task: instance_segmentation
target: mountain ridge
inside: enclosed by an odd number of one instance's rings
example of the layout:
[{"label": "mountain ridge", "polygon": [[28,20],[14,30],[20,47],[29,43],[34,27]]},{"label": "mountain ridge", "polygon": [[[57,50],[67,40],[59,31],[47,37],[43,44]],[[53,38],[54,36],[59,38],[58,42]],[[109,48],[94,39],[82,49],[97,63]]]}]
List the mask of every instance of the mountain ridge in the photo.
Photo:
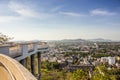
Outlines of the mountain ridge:
[{"label": "mountain ridge", "polygon": [[95,42],[115,42],[113,40],[109,39],[100,38],[90,39],[83,39],[79,38],[81,39],[64,39],[59,41],[78,41],[82,42],[86,41]]}]

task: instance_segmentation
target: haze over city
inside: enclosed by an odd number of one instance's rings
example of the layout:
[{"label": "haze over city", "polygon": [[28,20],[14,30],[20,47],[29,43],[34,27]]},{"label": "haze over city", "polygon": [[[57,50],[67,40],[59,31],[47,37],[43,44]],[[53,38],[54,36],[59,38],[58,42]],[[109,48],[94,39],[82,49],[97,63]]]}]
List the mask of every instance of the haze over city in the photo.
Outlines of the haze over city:
[{"label": "haze over city", "polygon": [[116,40],[120,40],[120,15],[120,0],[0,0],[0,32],[14,38],[14,40],[51,40],[70,39],[76,39],[78,38],[87,39],[102,38]]}]

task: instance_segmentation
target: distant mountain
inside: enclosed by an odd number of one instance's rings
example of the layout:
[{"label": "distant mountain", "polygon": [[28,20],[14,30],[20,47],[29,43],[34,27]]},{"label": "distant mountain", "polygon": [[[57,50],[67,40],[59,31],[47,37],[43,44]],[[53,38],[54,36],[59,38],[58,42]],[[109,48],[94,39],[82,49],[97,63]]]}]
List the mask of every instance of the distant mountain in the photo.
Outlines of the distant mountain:
[{"label": "distant mountain", "polygon": [[112,40],[108,39],[98,38],[96,39],[88,39],[88,41],[97,42],[112,42]]},{"label": "distant mountain", "polygon": [[67,42],[86,42],[86,40],[84,39],[65,39],[60,41]]},{"label": "distant mountain", "polygon": [[95,39],[64,39],[60,41],[69,42],[113,42],[113,41],[109,39],[97,38]]}]

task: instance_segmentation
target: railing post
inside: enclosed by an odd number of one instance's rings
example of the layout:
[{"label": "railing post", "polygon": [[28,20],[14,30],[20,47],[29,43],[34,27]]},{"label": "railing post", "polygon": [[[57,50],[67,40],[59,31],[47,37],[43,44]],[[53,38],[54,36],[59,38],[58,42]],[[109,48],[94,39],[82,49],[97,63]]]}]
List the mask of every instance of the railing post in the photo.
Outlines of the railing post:
[{"label": "railing post", "polygon": [[37,53],[38,61],[38,80],[41,80],[41,53],[39,52]]},{"label": "railing post", "polygon": [[22,46],[23,52],[23,56],[28,54],[28,45],[27,44],[23,44]]},{"label": "railing post", "polygon": [[35,54],[31,55],[31,71],[34,76],[35,76]]},{"label": "railing post", "polygon": [[35,43],[34,46],[34,51],[37,52],[38,48],[37,43]]}]

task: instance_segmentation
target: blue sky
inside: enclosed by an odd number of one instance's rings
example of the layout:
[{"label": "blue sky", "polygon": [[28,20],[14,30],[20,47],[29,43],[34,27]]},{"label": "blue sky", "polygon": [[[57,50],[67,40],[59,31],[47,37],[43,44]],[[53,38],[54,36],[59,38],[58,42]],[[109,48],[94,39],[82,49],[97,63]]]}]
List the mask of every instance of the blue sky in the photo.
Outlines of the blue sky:
[{"label": "blue sky", "polygon": [[116,40],[120,40],[120,0],[0,0],[0,32],[9,36],[14,37],[14,40],[54,40],[69,39],[84,38],[82,39],[102,38]]}]

